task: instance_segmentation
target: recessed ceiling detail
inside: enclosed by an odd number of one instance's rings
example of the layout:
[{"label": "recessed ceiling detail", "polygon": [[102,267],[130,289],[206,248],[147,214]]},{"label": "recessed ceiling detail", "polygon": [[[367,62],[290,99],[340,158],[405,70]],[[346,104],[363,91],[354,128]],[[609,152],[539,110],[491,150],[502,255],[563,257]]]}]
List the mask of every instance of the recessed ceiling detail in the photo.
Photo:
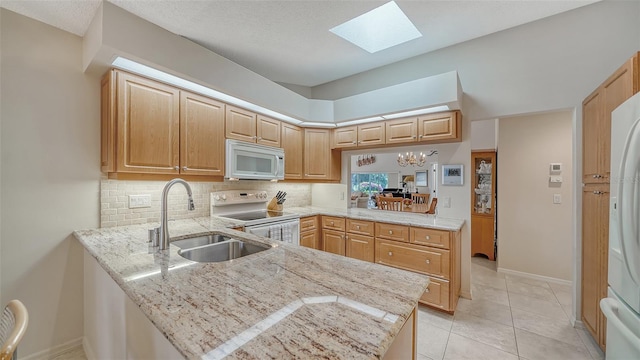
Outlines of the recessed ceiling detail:
[{"label": "recessed ceiling detail", "polygon": [[371,53],[375,53],[406,42],[421,37],[422,35],[415,26],[393,0],[385,4],[333,28],[329,30],[335,34]]}]

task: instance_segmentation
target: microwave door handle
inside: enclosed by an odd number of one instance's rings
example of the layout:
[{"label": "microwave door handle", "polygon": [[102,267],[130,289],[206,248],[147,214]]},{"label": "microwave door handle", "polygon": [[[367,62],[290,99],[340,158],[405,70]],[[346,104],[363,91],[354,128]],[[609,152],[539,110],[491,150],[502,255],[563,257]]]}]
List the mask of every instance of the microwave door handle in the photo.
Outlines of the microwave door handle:
[{"label": "microwave door handle", "polygon": [[[284,173],[284,169],[281,169],[280,166],[280,161],[282,158],[281,156],[277,155],[275,155],[276,167],[274,176],[277,178],[279,174]],[[284,163],[282,165],[284,168]]]},{"label": "microwave door handle", "polygon": [[637,119],[632,126],[627,136],[623,149],[619,172],[618,187],[618,203],[619,211],[617,223],[620,241],[620,246],[626,268],[635,283],[640,285],[640,259],[638,255],[640,246],[638,242],[639,230],[637,223],[638,219],[640,196],[638,189],[640,180],[639,176],[640,166],[640,141],[639,137],[640,133],[640,119]]}]

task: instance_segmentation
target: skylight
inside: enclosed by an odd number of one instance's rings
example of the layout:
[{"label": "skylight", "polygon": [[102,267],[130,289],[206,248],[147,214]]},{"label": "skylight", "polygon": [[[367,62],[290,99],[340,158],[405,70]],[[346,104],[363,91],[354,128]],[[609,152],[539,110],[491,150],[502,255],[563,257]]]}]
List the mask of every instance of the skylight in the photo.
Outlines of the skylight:
[{"label": "skylight", "polygon": [[411,40],[421,37],[422,35],[393,0],[381,6],[348,21],[329,30],[335,34],[371,53],[374,53]]}]

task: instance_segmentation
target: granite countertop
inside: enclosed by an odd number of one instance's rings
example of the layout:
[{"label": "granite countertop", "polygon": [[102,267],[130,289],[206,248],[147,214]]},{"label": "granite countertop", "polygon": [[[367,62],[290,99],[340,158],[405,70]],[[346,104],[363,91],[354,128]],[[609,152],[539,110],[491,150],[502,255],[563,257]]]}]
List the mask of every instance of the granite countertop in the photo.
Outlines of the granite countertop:
[{"label": "granite countertop", "polygon": [[149,250],[146,231],[156,224],[75,231],[74,235],[141,310],[186,359],[238,358],[332,358],[355,359],[382,358],[411,313],[429,282],[426,276],[293,245],[273,241],[227,228],[239,224],[213,217],[170,221],[169,230],[173,239],[196,234],[221,233],[248,241],[271,244],[271,249],[238,259],[221,263],[198,263],[187,260],[177,254],[178,248],[173,245],[167,251]]},{"label": "granite countertop", "polygon": [[417,226],[450,231],[458,231],[463,227],[464,223],[463,219],[443,218],[439,216],[407,212],[399,212],[371,209],[356,208],[342,209],[336,209],[308,206],[306,207],[299,207],[285,208],[285,211],[298,214],[302,217],[318,215],[325,215],[343,217],[347,217],[355,219],[389,223],[412,226]]}]

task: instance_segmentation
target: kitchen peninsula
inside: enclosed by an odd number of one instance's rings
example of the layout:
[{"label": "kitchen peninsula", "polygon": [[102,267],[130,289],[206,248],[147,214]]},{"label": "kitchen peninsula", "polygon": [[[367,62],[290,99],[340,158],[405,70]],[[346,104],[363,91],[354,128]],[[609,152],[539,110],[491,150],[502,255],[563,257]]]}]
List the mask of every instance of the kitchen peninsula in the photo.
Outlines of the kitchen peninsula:
[{"label": "kitchen peninsula", "polygon": [[[411,358],[415,353],[415,308],[429,281],[426,276],[287,244],[273,242],[248,234],[229,229],[236,224],[213,217],[171,221],[169,225],[172,239],[215,232],[252,242],[270,243],[274,248],[253,255],[221,263],[197,263],[182,258],[173,244],[168,251],[150,251],[147,242],[149,224],[145,225],[76,231],[75,236],[85,246],[85,347],[87,354],[103,358],[141,357],[168,358],[178,355],[187,358],[315,358]],[[145,328],[133,322],[152,322]]]}]

